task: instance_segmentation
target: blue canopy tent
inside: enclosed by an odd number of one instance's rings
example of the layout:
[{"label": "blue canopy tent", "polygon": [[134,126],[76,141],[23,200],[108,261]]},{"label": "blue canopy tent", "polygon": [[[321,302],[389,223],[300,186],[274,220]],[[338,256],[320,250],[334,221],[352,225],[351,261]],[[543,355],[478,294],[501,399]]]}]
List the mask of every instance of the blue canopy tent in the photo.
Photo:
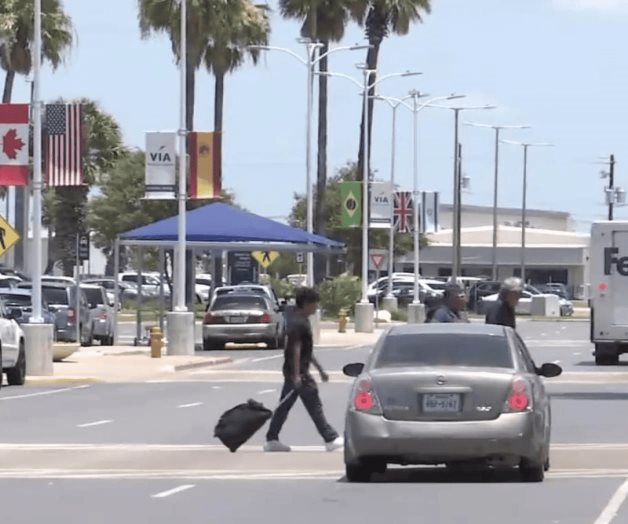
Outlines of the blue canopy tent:
[{"label": "blue canopy tent", "polygon": [[[319,235],[310,234],[303,230],[280,223],[223,203],[212,203],[186,213],[186,238],[187,248],[192,250],[235,251],[260,251],[311,252],[332,254],[346,252],[345,244]],[[164,249],[175,248],[178,240],[178,215],[120,234],[115,242],[114,269],[115,276],[119,274],[119,246],[143,248],[160,248],[160,267],[163,267]],[[138,313],[136,329],[136,344],[141,337],[141,293],[138,293]],[[163,285],[160,294],[160,324],[163,329]],[[114,311],[117,318],[117,303]],[[115,293],[117,302],[118,292],[116,288]]]}]

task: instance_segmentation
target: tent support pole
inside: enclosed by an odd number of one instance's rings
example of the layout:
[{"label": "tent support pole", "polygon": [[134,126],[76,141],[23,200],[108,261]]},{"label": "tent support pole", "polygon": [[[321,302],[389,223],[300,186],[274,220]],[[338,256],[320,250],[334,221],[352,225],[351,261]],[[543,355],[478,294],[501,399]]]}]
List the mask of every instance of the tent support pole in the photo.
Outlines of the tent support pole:
[{"label": "tent support pole", "polygon": [[165,309],[164,304],[165,300],[164,291],[164,273],[165,259],[164,248],[160,246],[159,251],[159,270],[160,278],[159,301],[159,326],[162,333],[164,332],[164,315]]},{"label": "tent support pole", "polygon": [[140,345],[142,338],[141,334],[142,320],[142,313],[141,315],[143,292],[143,278],[142,274],[143,268],[143,247],[139,247],[138,252],[138,295],[137,299],[136,320],[136,346]]},{"label": "tent support pole", "polygon": [[120,301],[120,297],[119,290],[120,292],[118,276],[120,272],[120,245],[119,238],[116,237],[114,248],[114,309],[113,313],[114,321],[114,339],[113,341],[114,345],[118,345],[118,313]]}]

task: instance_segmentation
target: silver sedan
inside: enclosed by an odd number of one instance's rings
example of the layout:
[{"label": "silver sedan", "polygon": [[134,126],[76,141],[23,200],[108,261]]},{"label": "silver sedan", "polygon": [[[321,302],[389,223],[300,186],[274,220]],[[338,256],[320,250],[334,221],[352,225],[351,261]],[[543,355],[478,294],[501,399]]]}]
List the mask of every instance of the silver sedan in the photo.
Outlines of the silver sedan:
[{"label": "silver sedan", "polygon": [[412,465],[470,465],[501,467],[518,467],[524,481],[541,482],[549,465],[551,422],[550,402],[541,377],[557,377],[563,370],[555,364],[545,364],[537,368],[521,338],[511,328],[480,324],[425,324],[392,327],[381,336],[365,364],[359,363],[349,364],[342,369],[346,376],[356,377],[346,415],[345,462],[347,479],[352,482],[369,481],[372,473],[383,473],[389,464]]}]

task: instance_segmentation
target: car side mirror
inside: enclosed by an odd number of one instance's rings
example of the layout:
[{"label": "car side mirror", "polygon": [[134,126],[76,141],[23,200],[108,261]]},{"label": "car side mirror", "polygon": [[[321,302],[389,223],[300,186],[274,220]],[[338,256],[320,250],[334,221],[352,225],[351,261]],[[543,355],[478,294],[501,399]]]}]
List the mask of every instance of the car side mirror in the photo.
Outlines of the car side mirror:
[{"label": "car side mirror", "polygon": [[556,377],[562,374],[562,369],[559,365],[552,363],[544,363],[541,367],[537,369],[537,374],[544,377],[549,378]]},{"label": "car side mirror", "polygon": [[362,372],[364,368],[364,363],[351,363],[344,366],[342,370],[344,375],[351,377],[358,377]]}]

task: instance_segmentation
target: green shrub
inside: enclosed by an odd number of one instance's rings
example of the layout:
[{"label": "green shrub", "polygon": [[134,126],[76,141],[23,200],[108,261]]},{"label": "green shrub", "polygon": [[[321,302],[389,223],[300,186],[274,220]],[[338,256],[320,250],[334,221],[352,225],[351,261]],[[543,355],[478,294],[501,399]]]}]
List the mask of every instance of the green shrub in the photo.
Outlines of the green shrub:
[{"label": "green shrub", "polygon": [[340,309],[344,309],[353,316],[355,303],[360,299],[361,293],[361,281],[356,277],[348,275],[342,275],[332,280],[326,281],[320,285],[321,306],[324,313],[328,316],[335,316],[339,313]]},{"label": "green shrub", "polygon": [[282,279],[276,279],[271,277],[269,279],[269,283],[275,292],[277,296],[281,299],[288,297],[295,297],[296,287],[287,281]]},{"label": "green shrub", "polygon": [[399,309],[396,311],[391,313],[391,320],[394,321],[407,322],[408,320],[408,314],[406,309]]}]

